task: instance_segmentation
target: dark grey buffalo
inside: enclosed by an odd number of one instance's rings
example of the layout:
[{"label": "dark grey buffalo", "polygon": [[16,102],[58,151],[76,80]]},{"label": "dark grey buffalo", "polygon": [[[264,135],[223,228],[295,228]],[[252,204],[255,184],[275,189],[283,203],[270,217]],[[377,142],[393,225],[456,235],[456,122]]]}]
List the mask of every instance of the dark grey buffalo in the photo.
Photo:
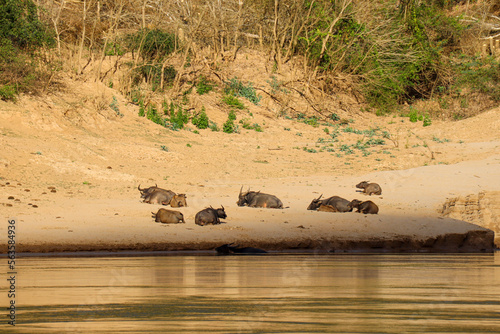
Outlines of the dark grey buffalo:
[{"label": "dark grey buffalo", "polygon": [[240,190],[239,197],[237,203],[238,206],[260,207],[265,208],[276,208],[281,209],[283,208],[283,204],[280,199],[273,195],[248,190],[247,192],[243,193],[242,190],[243,186]]},{"label": "dark grey buffalo", "polygon": [[235,245],[233,243],[229,244],[225,244],[214,249],[216,250],[218,254],[224,255],[237,254],[263,254],[268,252],[266,251],[258,248],[250,247],[244,247],[240,248],[239,245]]},{"label": "dark grey buffalo", "polygon": [[202,226],[209,225],[216,225],[221,223],[220,219],[222,218],[223,219],[227,218],[223,205],[221,208],[215,209],[211,207],[207,208],[204,209],[198,212],[195,217],[195,224]]},{"label": "dark grey buffalo", "polygon": [[138,187],[138,191],[139,190],[141,194],[141,198],[144,198],[149,194],[153,192],[158,189],[162,189],[157,187],[157,184],[154,185],[156,186],[152,186],[147,188],[140,188],[140,184]]},{"label": "dark grey buffalo", "polygon": [[363,202],[356,199],[355,199],[349,203],[350,208],[355,208],[357,209],[356,213],[357,212],[365,214],[377,214],[379,210],[378,206],[373,202],[371,201],[363,201]]},{"label": "dark grey buffalo", "polygon": [[154,219],[155,217],[155,222],[160,222],[166,224],[172,224],[185,223],[183,215],[181,212],[160,208],[156,214],[152,212],[153,216]]},{"label": "dark grey buffalo", "polygon": [[382,191],[381,186],[376,183],[369,183],[369,181],[362,181],[356,185],[356,188],[363,189],[362,193],[369,195],[375,194],[376,195],[381,195]]},{"label": "dark grey buffalo", "polygon": [[351,202],[341,197],[337,196],[333,196],[326,199],[321,200],[322,195],[320,195],[317,199],[313,199],[309,206],[308,206],[307,210],[316,210],[322,206],[332,206],[336,211],[337,212],[351,212],[352,208],[347,205]]}]

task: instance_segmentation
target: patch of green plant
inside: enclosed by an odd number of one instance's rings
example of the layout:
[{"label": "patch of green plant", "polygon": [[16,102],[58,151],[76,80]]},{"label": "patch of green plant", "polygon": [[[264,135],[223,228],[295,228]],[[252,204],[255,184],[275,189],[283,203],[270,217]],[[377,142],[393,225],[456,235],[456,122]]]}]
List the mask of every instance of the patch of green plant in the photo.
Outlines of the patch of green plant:
[{"label": "patch of green plant", "polygon": [[140,117],[144,117],[145,115],[145,109],[143,100],[140,100],[139,103],[139,109],[138,116]]},{"label": "patch of green plant", "polygon": [[483,57],[475,56],[473,57],[462,54],[458,56],[458,61],[454,63],[454,69],[457,73],[457,77],[452,89],[457,91],[467,89],[472,93],[476,92],[488,95],[492,100],[496,102],[500,101],[500,62],[493,56]]},{"label": "patch of green plant", "polygon": [[235,110],[231,110],[228,115],[228,119],[226,121],[223,125],[223,132],[228,133],[237,133],[238,131],[238,126],[234,124],[234,122],[236,119],[236,115],[234,111]]},{"label": "patch of green plant", "polygon": [[369,146],[381,145],[385,145],[385,141],[383,139],[377,138],[371,138],[364,143]]},{"label": "patch of green plant", "polygon": [[118,116],[123,117],[124,115],[120,112],[118,104],[118,102],[115,96],[114,95],[112,101],[109,105],[111,109],[115,111]]},{"label": "patch of green plant", "polygon": [[403,116],[409,117],[410,122],[415,122],[422,121],[424,127],[432,124],[432,121],[429,115],[427,114],[424,115],[424,114],[419,113],[416,109],[412,108],[410,108],[410,112]]},{"label": "patch of green plant", "polygon": [[193,116],[191,120],[192,124],[196,126],[199,129],[206,129],[209,127],[210,123],[210,121],[205,111],[205,109],[206,108],[202,107],[201,111]]},{"label": "patch of green plant", "polygon": [[144,28],[134,33],[130,34],[125,37],[125,43],[131,52],[138,52],[146,63],[156,62],[161,63],[165,57],[174,52],[176,43],[176,37],[175,35],[159,29],[154,29]]},{"label": "patch of green plant", "polygon": [[224,93],[227,95],[239,96],[245,98],[257,106],[260,101],[262,96],[257,95],[252,83],[250,82],[246,86],[240,81],[235,77],[228,80],[230,81],[225,82]]},{"label": "patch of green plant", "polygon": [[303,147],[303,150],[309,153],[315,153],[319,152],[317,150],[313,148]]},{"label": "patch of green plant", "polygon": [[344,128],[343,131],[343,132],[350,133],[358,134],[362,134],[364,133],[360,130],[357,130],[349,126],[349,127]]},{"label": "patch of green plant", "polygon": [[196,84],[196,90],[197,94],[201,95],[206,94],[213,90],[214,86],[215,85],[204,76],[200,76],[200,77],[197,83]]},{"label": "patch of green plant", "polygon": [[159,146],[161,147],[161,150],[168,152],[169,150],[167,146],[163,145]]},{"label": "patch of green plant", "polygon": [[243,125],[241,126],[245,129],[248,129],[252,130],[252,129],[258,132],[262,132],[263,131],[260,125],[256,123],[251,124],[249,120],[247,119],[242,119],[238,122]]},{"label": "patch of green plant", "polygon": [[222,101],[223,102],[229,106],[232,107],[239,109],[245,109],[245,107],[243,103],[239,101],[239,100],[236,96],[229,94],[227,94],[223,96]]},{"label": "patch of green plant", "polygon": [[14,101],[16,100],[17,92],[17,90],[15,86],[10,84],[3,84],[5,85],[0,85],[0,99],[6,101],[10,101],[8,100]]},{"label": "patch of green plant", "polygon": [[218,132],[219,131],[219,127],[218,126],[215,122],[211,121],[210,122],[209,128],[214,132]]},{"label": "patch of green plant", "polygon": [[282,82],[277,80],[276,76],[272,75],[270,80],[267,80],[267,82],[271,87],[271,92],[272,94],[276,94],[280,92],[287,94],[290,92],[287,89],[283,88],[282,87],[283,83]]},{"label": "patch of green plant", "polygon": [[108,56],[121,56],[125,54],[126,52],[126,48],[123,46],[117,41],[111,41],[106,44],[105,55]]},{"label": "patch of green plant", "polygon": [[165,126],[165,121],[158,113],[156,106],[153,104],[149,104],[146,114],[147,119],[148,119],[155,123],[160,125]]},{"label": "patch of green plant", "polygon": [[[150,83],[152,91],[157,91],[161,86],[162,79],[161,75],[163,66],[160,62],[156,64],[146,64],[138,67],[134,70],[133,79],[133,84],[137,85],[141,83],[144,78],[149,85]],[[171,64],[163,69],[163,83],[168,84],[172,82],[177,74],[177,72]]]},{"label": "patch of green plant", "polygon": [[344,154],[349,155],[347,154],[352,154],[354,153],[350,146],[346,144],[344,144],[340,146],[339,150],[342,152],[344,152]]},{"label": "patch of green plant", "polygon": [[[176,130],[183,129],[185,125],[186,124],[187,124],[189,120],[189,116],[190,116],[188,112],[183,110],[182,106],[178,106],[180,105],[174,106],[172,102],[171,105],[169,109],[170,111],[170,116],[168,120],[169,124],[165,125],[173,130]],[[177,109],[177,111],[174,110]]]},{"label": "patch of green plant", "polygon": [[41,18],[40,11],[32,0],[2,0],[0,4],[0,99],[15,101],[18,94],[26,92],[38,93],[46,89],[51,83],[54,75],[61,67],[59,61],[50,60],[54,57],[48,56],[48,49],[55,45],[54,32]]},{"label": "patch of green plant", "polygon": [[450,140],[445,138],[445,139],[442,140],[435,136],[434,135],[432,140],[438,143],[441,143],[450,142]]}]

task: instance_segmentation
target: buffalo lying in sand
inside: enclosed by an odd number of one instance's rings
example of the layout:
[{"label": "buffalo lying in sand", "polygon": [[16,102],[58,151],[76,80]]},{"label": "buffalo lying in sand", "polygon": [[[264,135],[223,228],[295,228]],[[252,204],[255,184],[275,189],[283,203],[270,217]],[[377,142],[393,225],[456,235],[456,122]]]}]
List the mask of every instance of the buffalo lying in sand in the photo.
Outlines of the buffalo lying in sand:
[{"label": "buffalo lying in sand", "polygon": [[170,205],[173,207],[183,207],[187,206],[186,195],[184,194],[176,194],[172,191],[159,188],[157,188],[152,191],[146,194],[143,202],[153,204]]},{"label": "buffalo lying in sand", "polygon": [[160,208],[156,214],[152,212],[153,216],[151,217],[155,218],[155,222],[160,222],[166,224],[172,224],[185,223],[183,215],[181,212]]},{"label": "buffalo lying in sand", "polygon": [[[337,196],[333,196],[326,199],[321,200],[322,194],[317,199],[313,199],[309,206],[308,206],[307,210],[316,210],[323,206],[329,206],[333,207],[336,211],[334,212],[351,212],[352,208],[347,205],[351,202],[341,197]],[[328,211],[328,207],[324,207],[321,211]]]},{"label": "buffalo lying in sand", "polygon": [[357,209],[356,213],[357,212],[365,214],[377,214],[379,210],[378,206],[373,202],[371,201],[360,201],[355,199],[349,203],[350,208],[355,208]]},{"label": "buffalo lying in sand", "polygon": [[237,204],[239,206],[257,207],[266,208],[276,208],[281,209],[283,208],[283,204],[280,199],[273,195],[248,190],[247,192],[243,193],[242,190],[243,187],[241,187]]},{"label": "buffalo lying in sand", "polygon": [[146,188],[140,188],[140,184],[138,187],[138,191],[139,190],[141,194],[141,198],[144,198],[151,193],[157,190],[166,190],[161,188],[159,188],[156,183],[155,186],[153,186]]},{"label": "buffalo lying in sand", "polygon": [[380,186],[376,183],[370,183],[367,181],[363,181],[356,185],[356,188],[363,189],[362,193],[369,195],[375,194],[376,195],[380,195],[382,194],[382,190]]},{"label": "buffalo lying in sand", "polygon": [[245,247],[239,248],[239,245],[235,245],[233,243],[229,244],[225,244],[214,249],[216,250],[218,254],[224,255],[235,254],[263,254],[268,252],[266,251],[258,248],[250,247]]},{"label": "buffalo lying in sand", "polygon": [[321,204],[317,211],[328,212],[338,212],[338,211],[334,206],[330,205]]},{"label": "buffalo lying in sand", "polygon": [[221,208],[215,209],[211,207],[207,208],[204,209],[198,212],[195,217],[195,224],[202,226],[209,225],[214,225],[221,224],[220,218],[224,219],[227,218],[223,205]]}]

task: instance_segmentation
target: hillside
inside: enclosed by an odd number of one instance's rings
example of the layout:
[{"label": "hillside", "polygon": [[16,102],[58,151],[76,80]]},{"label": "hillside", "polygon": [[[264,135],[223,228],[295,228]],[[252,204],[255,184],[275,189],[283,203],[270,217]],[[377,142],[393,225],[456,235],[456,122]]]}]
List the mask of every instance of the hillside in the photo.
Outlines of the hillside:
[{"label": "hillside", "polygon": [[[197,129],[190,123],[184,130],[173,131],[138,116],[139,106],[129,103],[117,90],[90,80],[75,81],[66,76],[63,90],[47,96],[23,96],[15,103],[0,102],[0,175],[2,219],[16,218],[19,222],[22,251],[211,249],[217,242],[227,241],[224,236],[255,243],[264,232],[283,234],[292,241],[279,245],[268,240],[263,245],[272,248],[317,248],[317,243],[301,244],[301,240],[320,240],[327,229],[335,229],[345,240],[382,238],[412,234],[418,239],[477,228],[472,226],[464,227],[452,219],[442,217],[442,208],[447,199],[485,193],[488,200],[481,210],[498,210],[500,182],[500,109],[496,108],[467,119],[456,121],[432,120],[432,124],[424,127],[422,121],[410,122],[410,118],[395,115],[379,116],[364,111],[348,91],[322,101],[324,109],[340,118],[326,126],[328,118],[315,120],[318,126],[306,124],[311,111],[307,102],[291,93],[289,104],[296,110],[304,112],[304,118],[288,117],[265,92],[257,106],[244,100],[246,109],[238,111],[236,123],[243,119],[260,125],[262,132],[240,127],[240,132],[231,134]],[[380,206],[380,214],[374,217],[351,213],[344,214],[318,213],[305,210],[310,201],[320,195],[367,199],[355,191],[354,185],[364,179],[380,183],[384,194],[371,199]],[[185,214],[187,225],[167,226],[155,223],[150,214],[159,206],[141,203],[137,186],[155,185],[188,195],[188,207],[179,209]],[[268,89],[272,67],[259,52],[241,50],[234,62],[230,62],[220,71],[228,78],[235,76],[244,82],[252,82],[257,91]],[[235,203],[241,186],[278,195],[289,209],[280,210],[238,208]],[[221,127],[227,116],[227,109],[220,101],[220,93],[215,90],[205,95],[190,94],[189,106],[197,111],[204,107],[209,118]],[[228,214],[227,225],[202,227],[194,225],[194,213],[207,206],[224,205]],[[462,220],[472,215],[455,206],[452,216]],[[498,231],[498,217],[490,214],[487,227]],[[473,223],[486,225],[482,214],[476,208]],[[293,73],[285,71],[278,79],[286,82]],[[158,238],[164,234],[171,244],[162,246]],[[123,233],[125,239],[113,245],[113,240]],[[115,96],[119,113],[110,106]],[[356,222],[365,228],[352,227]],[[6,235],[4,222],[1,235]]]}]

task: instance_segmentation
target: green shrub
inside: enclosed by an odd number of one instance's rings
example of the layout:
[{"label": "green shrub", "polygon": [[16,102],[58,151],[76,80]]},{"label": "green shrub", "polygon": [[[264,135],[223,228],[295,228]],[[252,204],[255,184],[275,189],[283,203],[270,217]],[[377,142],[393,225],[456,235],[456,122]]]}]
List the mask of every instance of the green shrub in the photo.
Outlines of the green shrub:
[{"label": "green shrub", "polygon": [[234,111],[235,110],[231,110],[228,115],[228,119],[226,121],[223,125],[223,132],[228,133],[234,133],[238,132],[238,126],[234,124],[234,122],[236,119],[236,115]]},{"label": "green shrub", "polygon": [[147,118],[155,123],[160,125],[165,126],[165,121],[158,113],[155,105],[154,104],[150,104],[148,107],[148,109],[146,115]]},{"label": "green shrub", "polygon": [[150,30],[146,28],[126,36],[125,41],[128,47],[132,52],[137,51],[146,62],[161,62],[168,55],[174,52],[176,43],[176,35],[157,29]]},{"label": "green shrub", "polygon": [[215,122],[211,121],[210,122],[209,128],[214,132],[218,132],[219,131],[219,127],[218,126]]},{"label": "green shrub", "polygon": [[[135,76],[133,82],[136,85],[141,83],[143,78],[150,84],[153,91],[155,91],[161,87],[161,74],[162,64],[153,64],[155,65],[145,64],[147,65],[138,66],[134,72]],[[164,75],[164,83],[172,83],[177,73],[174,67],[170,65],[170,66],[165,67],[163,71]]]},{"label": "green shrub", "polygon": [[229,106],[232,107],[239,109],[245,109],[245,107],[243,103],[241,103],[237,97],[233,95],[229,95],[227,94],[223,96],[222,101]]},{"label": "green shrub", "polygon": [[182,106],[177,106],[177,112],[175,112],[175,106],[174,108],[172,103],[171,106],[169,122],[169,126],[172,130],[176,130],[183,129],[185,124],[187,124],[189,120],[189,113],[183,111]]},{"label": "green shrub", "polygon": [[254,130],[257,132],[261,132],[263,131],[260,125],[256,123],[250,124],[250,121],[247,119],[243,119],[238,122],[243,125],[241,126],[245,129]]},{"label": "green shrub", "polygon": [[208,80],[205,76],[201,76],[199,80],[196,85],[196,90],[197,94],[202,95],[212,91],[214,86],[213,83]]},{"label": "green shrub", "polygon": [[257,95],[252,83],[251,82],[246,86],[240,81],[235,77],[225,83],[224,93],[227,95],[238,96],[243,97],[247,99],[251,102],[256,105],[260,102],[261,96]]},{"label": "green shrub", "polygon": [[4,84],[6,85],[0,85],[0,99],[6,101],[11,100],[15,100],[17,95],[17,91],[15,86],[8,84]]},{"label": "green shrub", "polygon": [[201,112],[198,113],[193,116],[191,120],[192,124],[196,126],[199,129],[205,129],[209,127],[210,122],[208,117],[205,111],[205,109],[203,106]]},{"label": "green shrub", "polygon": [[5,100],[15,100],[17,94],[24,92],[36,93],[45,89],[52,81],[52,72],[58,70],[58,62],[49,61],[44,53],[42,57],[41,48],[54,46],[53,32],[39,19],[37,6],[30,0],[0,0],[0,99]]}]

